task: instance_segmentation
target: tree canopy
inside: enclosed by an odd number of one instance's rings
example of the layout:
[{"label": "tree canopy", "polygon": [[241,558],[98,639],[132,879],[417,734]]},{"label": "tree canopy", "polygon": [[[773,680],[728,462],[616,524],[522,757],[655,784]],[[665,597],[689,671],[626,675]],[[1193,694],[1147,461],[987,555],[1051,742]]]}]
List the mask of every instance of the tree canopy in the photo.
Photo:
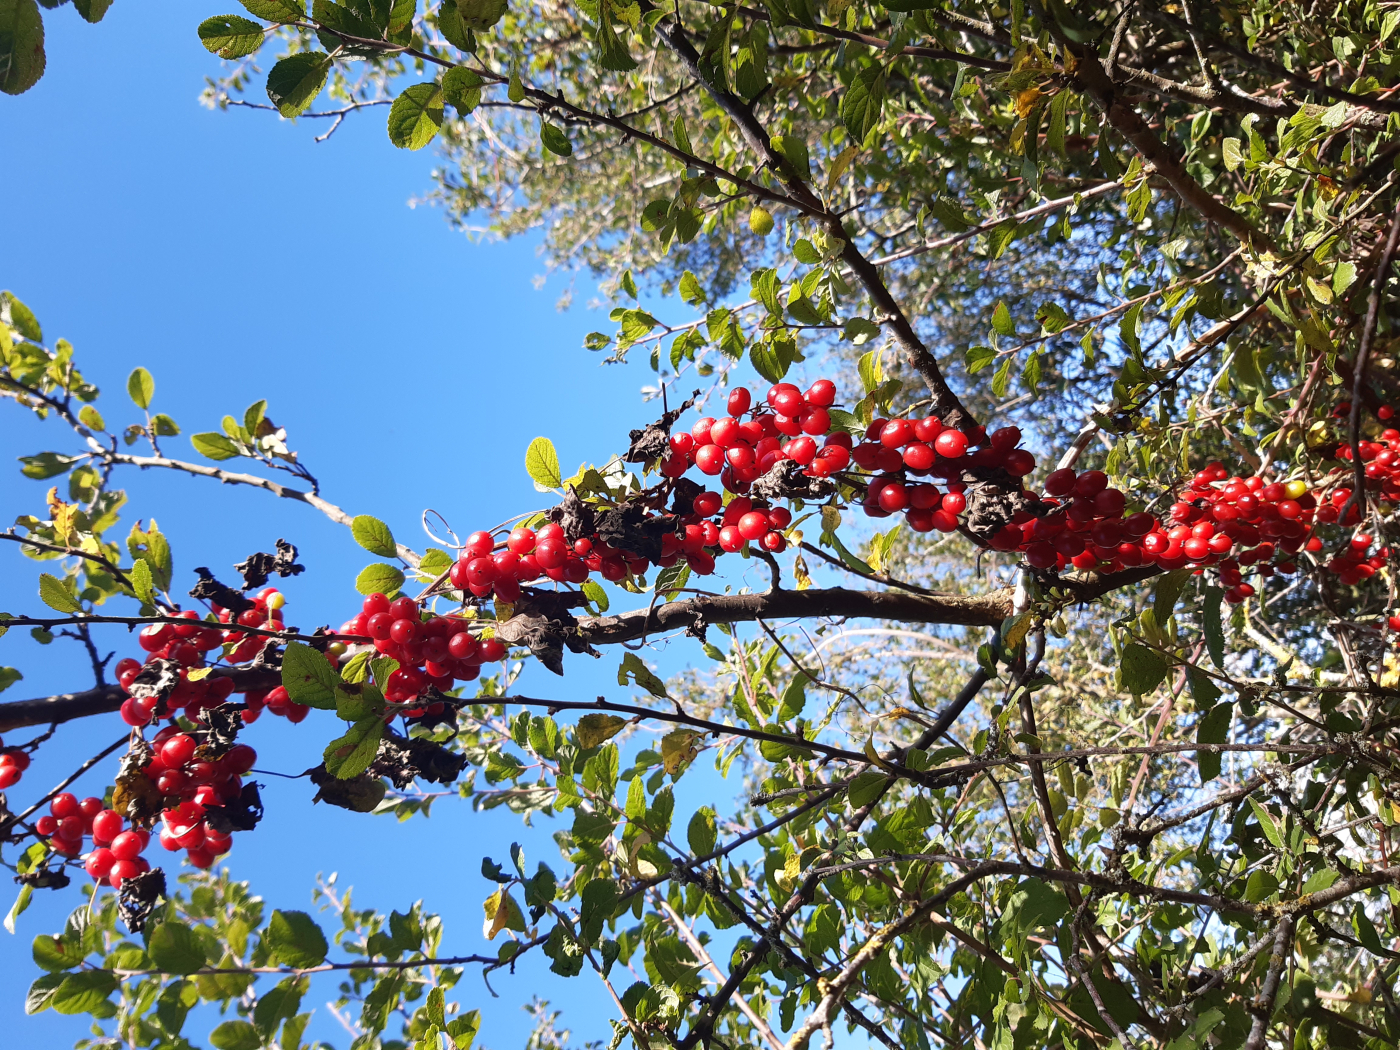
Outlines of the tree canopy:
[{"label": "tree canopy", "polygon": [[[66,929],[36,937],[27,1010],[93,1015],[92,1047],[303,1048],[310,985],[330,973],[358,1015],[354,1049],[470,1047],[481,1025],[468,975],[501,983],[525,952],[545,956],[558,979],[600,983],[615,1012],[609,1047],[798,1050],[843,1041],[894,1049],[1400,1046],[1400,865],[1391,862],[1399,816],[1400,438],[1394,271],[1400,236],[1400,7],[1383,3],[764,0],[760,3],[245,0],[190,29],[213,58],[205,102],[309,123],[325,139],[346,121],[385,120],[390,147],[440,152],[432,195],[455,225],[485,239],[541,230],[552,266],[587,270],[610,298],[609,327],[564,352],[649,360],[656,381],[624,427],[597,427],[594,460],[568,475],[546,433],[523,452],[541,506],[506,522],[450,522],[439,546],[411,549],[377,516],[343,511],[372,493],[325,494],[281,426],[296,409],[262,400],[198,434],[159,411],[155,378],[135,361],[124,396],[99,395],[69,342],[47,336],[17,287],[0,301],[0,394],[54,428],[53,448],[21,452],[11,553],[34,561],[34,603],[0,625],[80,647],[88,676],[60,695],[0,703],[3,860],[20,886],[5,925],[17,929],[34,892],[75,897]],[[271,911],[222,855],[258,846],[257,758],[237,732],[258,717],[314,720],[322,736],[307,800],[410,820],[448,803],[518,812],[549,853],[480,859],[485,938],[476,954],[444,956],[437,915],[357,909],[334,883],[317,888],[325,914]],[[176,550],[119,486],[132,469],[166,470],[308,504],[376,558],[353,580],[316,581],[347,594],[345,623],[297,629],[277,583],[304,571],[289,541],[215,574],[203,550]],[[33,751],[63,748],[65,722],[106,718],[124,735],[73,771],[110,770],[107,794],[82,800],[23,778]],[[0,0],[0,90],[24,92],[44,73],[44,20],[65,16],[59,1]],[[618,664],[613,696],[574,696],[569,667],[589,655]],[[691,669],[664,680],[647,657],[661,638],[690,646]],[[526,660],[563,677],[549,697],[517,688]],[[678,810],[676,783],[723,784],[708,806]],[[563,1046],[555,1015],[540,1007],[533,1047]],[[202,1002],[224,1010],[207,1039],[186,1016]],[[81,18],[99,23],[109,4],[73,1]]]}]

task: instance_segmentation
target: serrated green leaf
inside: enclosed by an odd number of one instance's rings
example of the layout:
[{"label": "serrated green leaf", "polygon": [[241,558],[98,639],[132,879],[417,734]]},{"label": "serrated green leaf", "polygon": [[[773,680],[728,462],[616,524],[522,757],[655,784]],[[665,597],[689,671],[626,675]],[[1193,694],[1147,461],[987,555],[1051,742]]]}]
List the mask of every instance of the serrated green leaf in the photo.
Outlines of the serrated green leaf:
[{"label": "serrated green leaf", "polygon": [[266,87],[267,95],[284,118],[295,118],[306,111],[325,85],[332,63],[330,56],[323,52],[314,51],[295,54],[282,59],[269,71]]},{"label": "serrated green leaf", "polygon": [[207,50],[225,59],[237,59],[254,53],[260,49],[264,40],[263,26],[237,15],[218,15],[204,20],[198,27],[198,36]]},{"label": "serrated green leaf", "polygon": [[358,592],[364,595],[379,593],[393,596],[402,586],[405,579],[403,572],[394,566],[383,563],[374,563],[362,570],[356,578],[355,585]]},{"label": "serrated green leaf", "polygon": [[285,645],[281,673],[282,686],[294,702],[320,709],[336,709],[336,689],[341,683],[340,676],[322,653],[301,642],[291,641]]},{"label": "serrated green leaf", "polygon": [[552,443],[548,438],[542,436],[534,439],[527,448],[525,459],[526,470],[538,491],[558,490],[562,485],[558,456]]},{"label": "serrated green leaf", "polygon": [[201,942],[186,923],[177,919],[161,922],[151,934],[146,951],[155,966],[166,973],[184,975],[192,974],[206,965],[207,958]]},{"label": "serrated green leaf", "polygon": [[[0,0],[0,91],[13,96],[28,91],[41,77],[45,68],[44,25],[36,0]],[[22,325],[17,324],[23,334],[37,342],[42,338],[38,335],[30,336],[25,332]]]},{"label": "serrated green leaf", "polygon": [[595,581],[590,579],[584,582],[581,589],[584,595],[600,612],[607,612],[610,603],[605,589]]},{"label": "serrated green leaf", "polygon": [[340,779],[350,779],[363,773],[376,758],[384,730],[384,719],[375,713],[355,722],[346,733],[326,746],[323,755],[327,771]]},{"label": "serrated green leaf", "polygon": [[305,18],[306,12],[300,0],[240,0],[244,7],[255,16],[274,23],[282,23],[299,21]]},{"label": "serrated green leaf", "polygon": [[39,594],[45,605],[61,613],[72,614],[81,612],[82,608],[81,604],[68,589],[62,580],[48,573],[41,573],[39,579]]},{"label": "serrated green leaf", "polygon": [[137,407],[144,410],[149,408],[154,395],[155,386],[153,377],[144,367],[138,367],[130,373],[127,383],[128,394]]},{"label": "serrated green leaf", "polygon": [[997,334],[1004,337],[1010,337],[1015,335],[1015,326],[1004,300],[998,300],[992,316],[992,325]]},{"label": "serrated green leaf", "polygon": [[444,91],[435,83],[412,84],[398,95],[392,103],[387,123],[388,136],[393,146],[415,151],[429,144],[436,136],[443,120],[444,106]]},{"label": "serrated green leaf", "polygon": [[441,86],[442,97],[444,102],[451,105],[462,115],[466,115],[475,109],[481,102],[483,81],[477,74],[463,67],[453,67],[444,74]]},{"label": "serrated green leaf", "polygon": [[1122,688],[1137,695],[1147,695],[1157,688],[1166,676],[1168,667],[1164,658],[1152,649],[1137,643],[1131,643],[1124,647],[1120,668],[1122,677]]},{"label": "serrated green leaf", "polygon": [[877,63],[859,70],[846,90],[841,103],[841,114],[842,122],[856,144],[863,143],[880,122],[886,90],[886,72],[883,65]]},{"label": "serrated green leaf", "polygon": [[263,942],[270,950],[273,958],[280,964],[299,969],[317,966],[324,962],[328,949],[326,937],[317,923],[306,913],[299,911],[278,911],[273,912],[263,935]]},{"label": "serrated green leaf", "polygon": [[219,461],[235,458],[241,454],[237,445],[229,438],[223,434],[216,432],[203,432],[191,435],[191,443],[195,450],[207,458]]},{"label": "serrated green leaf", "polygon": [[572,144],[563,129],[547,121],[541,121],[540,140],[547,150],[559,156],[570,156],[573,152]]},{"label": "serrated green leaf", "polygon": [[358,515],[351,521],[352,535],[359,545],[370,552],[385,557],[397,557],[397,548],[391,530],[384,522],[370,515]]}]

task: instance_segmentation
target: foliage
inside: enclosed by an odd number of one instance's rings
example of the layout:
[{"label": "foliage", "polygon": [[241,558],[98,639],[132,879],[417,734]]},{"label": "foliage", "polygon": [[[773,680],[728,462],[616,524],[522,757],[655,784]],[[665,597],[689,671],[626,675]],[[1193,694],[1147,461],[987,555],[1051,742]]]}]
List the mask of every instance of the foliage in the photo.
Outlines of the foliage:
[{"label": "foliage", "polygon": [[[647,583],[647,557],[558,598],[473,588],[465,556],[402,547],[379,519],[330,505],[261,402],[190,439],[201,460],[173,459],[160,442],[181,435],[142,368],[127,383],[136,421],[110,430],[65,341],[49,342],[20,299],[0,303],[0,392],[75,435],[71,445],[22,457],[23,474],[56,487],[5,536],[45,566],[35,591],[52,612],[7,621],[87,643],[118,605],[137,623],[176,619],[178,562],[149,513],[118,543],[116,469],[159,466],[311,503],[379,558],[354,583],[362,595],[408,593],[469,624],[473,640],[563,671],[569,653],[685,630],[709,662],[667,683],[634,652],[617,655],[620,700],[536,699],[513,693],[516,663],[471,685],[403,685],[408,667],[336,640],[250,624],[213,663],[245,698],[279,680],[291,704],[337,712],[316,784],[327,802],[411,819],[448,794],[558,825],[553,863],[483,858],[485,957],[437,961],[428,918],[343,911],[347,1003],[359,998],[369,1047],[400,1008],[419,1047],[471,1037],[441,996],[469,960],[489,969],[537,951],[561,979],[600,980],[618,1005],[611,1045],[803,1048],[838,1025],[884,1047],[1397,1046],[1396,716],[1395,486],[1395,331],[1397,10],[1372,3],[1085,4],[768,0],[762,5],[413,1],[245,0],[246,13],[205,20],[198,39],[231,65],[206,99],[336,122],[382,107],[393,146],[443,151],[437,193],[457,222],[504,236],[543,227],[554,262],[606,276],[616,330],[588,336],[589,351],[648,355],[660,392],[716,397],[749,368],[772,384],[826,356],[841,387],[832,427],[859,435],[876,419],[934,417],[977,444],[995,427],[1016,423],[1048,466],[1102,469],[1131,512],[1195,522],[1220,503],[1212,462],[1282,487],[1280,500],[1308,497],[1309,538],[1267,535],[1267,554],[1125,563],[1108,549],[1074,572],[997,538],[1051,510],[1025,510],[1019,480],[984,459],[955,477],[970,508],[959,535],[853,527],[867,476],[843,471],[827,489],[790,494],[781,536],[768,593],[694,594],[705,561],[676,562]],[[36,940],[34,1006],[81,1012],[170,1045],[196,999],[237,1003],[211,1045],[294,1045],[304,971],[332,965],[309,917],[271,916],[228,876],[194,875],[189,900],[171,894],[139,943],[117,944],[115,898],[103,893],[60,937]],[[629,508],[656,518],[680,485],[668,471],[670,412],[621,454],[566,478],[550,441],[531,443],[525,468],[560,522]],[[0,7],[6,90],[25,90],[42,70],[39,11],[31,0]],[[65,862],[7,816],[23,894],[60,883]],[[713,766],[739,800],[678,812],[676,782]],[[123,702],[97,665],[94,712]],[[642,610],[607,614],[621,590],[645,595]],[[541,1005],[538,1045],[567,1043]],[[213,747],[213,727],[181,715],[181,727]],[[270,965],[282,982],[257,994],[250,978]]]}]

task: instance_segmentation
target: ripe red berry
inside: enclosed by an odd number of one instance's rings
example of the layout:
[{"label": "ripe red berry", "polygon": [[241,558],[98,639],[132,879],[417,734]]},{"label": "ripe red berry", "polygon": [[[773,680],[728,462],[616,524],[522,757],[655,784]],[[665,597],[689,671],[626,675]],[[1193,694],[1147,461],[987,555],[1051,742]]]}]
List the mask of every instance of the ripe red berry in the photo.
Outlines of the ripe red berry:
[{"label": "ripe red berry", "polygon": [[507,549],[517,555],[524,555],[533,552],[536,542],[536,533],[523,525],[512,530],[507,541]]},{"label": "ripe red berry", "polygon": [[160,756],[163,763],[168,769],[177,769],[182,766],[192,758],[197,744],[193,737],[183,733],[177,733],[164,742],[160,750]]},{"label": "ripe red berry", "polygon": [[50,811],[53,816],[60,820],[66,817],[78,815],[79,811],[79,804],[77,798],[72,793],[64,792],[55,796],[50,802]]},{"label": "ripe red berry", "polygon": [[836,386],[828,379],[819,379],[811,385],[805,395],[805,399],[811,406],[826,408],[834,404],[836,397]]},{"label": "ripe red berry", "polygon": [[124,831],[113,838],[110,848],[111,854],[118,861],[131,861],[136,859],[142,851],[145,844],[140,836],[134,831]]},{"label": "ripe red berry", "polygon": [[719,512],[722,506],[722,498],[720,494],[712,491],[705,491],[694,498],[693,503],[694,512],[703,517],[710,517]]},{"label": "ripe red berry", "polygon": [[751,392],[746,388],[740,387],[730,392],[727,399],[727,409],[729,416],[738,418],[748,412],[751,404]]},{"label": "ripe red berry", "polygon": [[968,439],[962,432],[955,429],[946,429],[940,433],[935,440],[934,446],[939,455],[948,459],[958,459],[964,455],[968,447]]},{"label": "ripe red berry", "polygon": [[504,644],[494,638],[485,640],[480,643],[479,651],[482,662],[495,662],[504,658],[508,651]]},{"label": "ripe red berry", "polygon": [[94,879],[101,880],[109,876],[116,861],[116,859],[108,848],[99,847],[89,854],[84,865],[86,871]]},{"label": "ripe red berry", "polygon": [[724,450],[714,443],[707,443],[696,450],[695,457],[696,464],[703,474],[713,476],[719,474],[724,466]]}]

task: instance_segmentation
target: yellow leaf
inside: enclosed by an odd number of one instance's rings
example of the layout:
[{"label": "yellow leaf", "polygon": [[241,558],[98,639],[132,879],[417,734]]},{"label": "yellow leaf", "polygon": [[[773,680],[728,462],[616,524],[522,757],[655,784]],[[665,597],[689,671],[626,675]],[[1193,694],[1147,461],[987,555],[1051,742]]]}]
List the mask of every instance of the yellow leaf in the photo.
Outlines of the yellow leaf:
[{"label": "yellow leaf", "polygon": [[586,750],[601,744],[617,734],[627,723],[626,719],[617,716],[604,714],[587,714],[580,718],[575,728],[579,748]]},{"label": "yellow leaf", "polygon": [[506,890],[499,889],[484,901],[485,921],[483,925],[483,934],[490,941],[504,928],[522,932],[526,929],[523,916],[517,904]]},{"label": "yellow leaf", "polygon": [[1017,113],[1022,118],[1026,118],[1043,95],[1038,87],[1033,86],[1017,94],[1015,102]]},{"label": "yellow leaf", "polygon": [[664,770],[669,774],[674,774],[685,764],[691,761],[698,752],[698,741],[703,737],[700,733],[684,729],[677,729],[666,735],[662,741],[661,752]]}]

